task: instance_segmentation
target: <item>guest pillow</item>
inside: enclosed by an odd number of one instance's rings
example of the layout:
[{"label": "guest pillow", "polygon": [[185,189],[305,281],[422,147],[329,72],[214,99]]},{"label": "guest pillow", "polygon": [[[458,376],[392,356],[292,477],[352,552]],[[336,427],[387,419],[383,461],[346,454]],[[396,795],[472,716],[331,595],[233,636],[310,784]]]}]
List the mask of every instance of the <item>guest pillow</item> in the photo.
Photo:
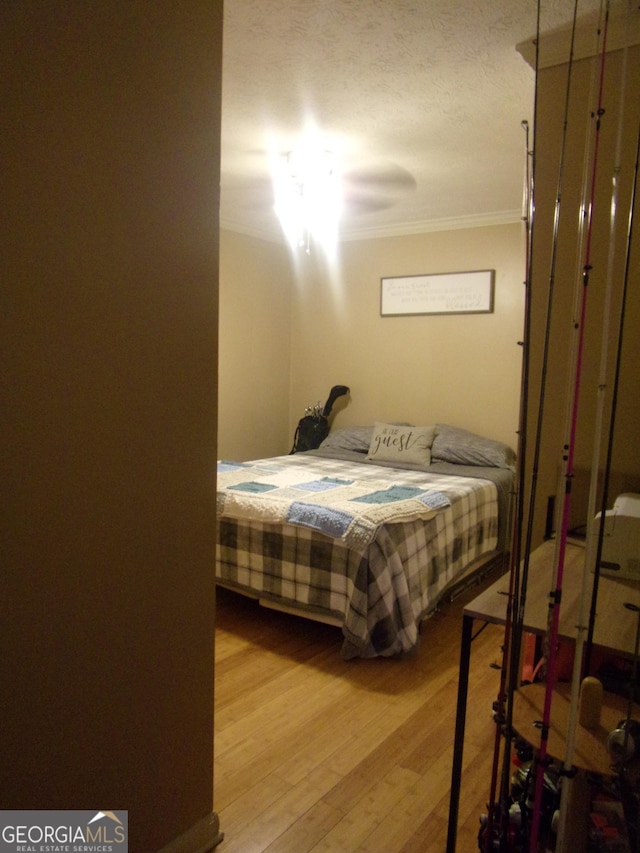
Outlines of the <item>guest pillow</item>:
[{"label": "guest pillow", "polygon": [[514,451],[504,443],[480,436],[463,429],[444,424],[437,424],[435,435],[431,449],[431,456],[433,461],[443,461],[456,464],[484,466],[502,468],[514,469],[516,458]]},{"label": "guest pillow", "polygon": [[434,426],[419,427],[381,423],[375,423],[368,452],[367,459],[371,461],[407,463],[412,464],[429,465],[431,461],[431,446],[434,438],[435,430]]}]

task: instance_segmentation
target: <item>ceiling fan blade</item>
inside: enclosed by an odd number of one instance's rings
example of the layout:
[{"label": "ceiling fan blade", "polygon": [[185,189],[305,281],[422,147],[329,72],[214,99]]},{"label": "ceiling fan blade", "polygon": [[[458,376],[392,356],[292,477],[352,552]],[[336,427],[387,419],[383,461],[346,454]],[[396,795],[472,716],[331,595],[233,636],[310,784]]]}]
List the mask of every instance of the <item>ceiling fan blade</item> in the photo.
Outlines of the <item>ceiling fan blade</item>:
[{"label": "ceiling fan blade", "polygon": [[396,198],[372,195],[367,193],[354,193],[345,193],[344,202],[344,208],[346,213],[353,214],[362,214],[371,213],[384,210],[393,206],[396,202]]},{"label": "ceiling fan blade", "polygon": [[394,164],[384,164],[378,165],[368,165],[348,171],[343,177],[343,188],[345,209],[353,214],[378,212],[389,208],[396,204],[400,197],[415,190],[417,183],[414,177],[405,169]]},{"label": "ceiling fan blade", "polygon": [[361,166],[349,170],[343,174],[343,183],[348,186],[370,187],[383,192],[399,194],[414,190],[417,186],[416,179],[409,171],[395,164]]}]

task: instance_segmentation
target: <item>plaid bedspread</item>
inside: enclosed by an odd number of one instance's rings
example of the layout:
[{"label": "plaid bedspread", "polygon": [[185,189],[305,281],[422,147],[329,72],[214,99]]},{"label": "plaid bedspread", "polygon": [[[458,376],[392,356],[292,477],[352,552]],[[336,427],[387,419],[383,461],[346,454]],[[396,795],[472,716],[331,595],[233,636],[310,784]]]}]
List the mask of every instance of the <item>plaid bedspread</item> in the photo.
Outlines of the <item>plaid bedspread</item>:
[{"label": "plaid bedspread", "polygon": [[443,590],[471,561],[496,547],[498,527],[497,488],[490,480],[395,469],[296,454],[260,462],[304,473],[305,483],[330,478],[368,483],[374,492],[381,487],[417,487],[426,492],[447,496],[428,517],[399,522],[382,521],[368,543],[350,546],[343,537],[330,535],[305,524],[248,518],[241,512],[234,512],[234,502],[225,502],[223,485],[219,495],[217,577],[227,585],[272,601],[318,614],[329,615],[341,622],[344,639],[342,651],[343,658],[389,656],[410,651],[418,642],[418,623],[436,604]]}]

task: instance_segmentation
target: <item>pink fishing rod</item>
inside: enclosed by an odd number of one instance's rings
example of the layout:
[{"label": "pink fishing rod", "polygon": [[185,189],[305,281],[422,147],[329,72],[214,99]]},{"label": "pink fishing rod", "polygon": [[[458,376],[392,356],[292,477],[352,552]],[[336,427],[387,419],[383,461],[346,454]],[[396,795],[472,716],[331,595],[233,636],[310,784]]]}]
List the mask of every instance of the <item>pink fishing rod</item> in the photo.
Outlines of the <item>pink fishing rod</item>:
[{"label": "pink fishing rod", "polygon": [[587,213],[588,219],[577,332],[576,355],[573,379],[568,441],[565,447],[566,457],[564,479],[565,483],[555,573],[555,586],[550,593],[550,610],[547,669],[540,742],[538,750],[533,813],[530,840],[530,853],[537,851],[540,824],[544,771],[548,758],[548,742],[553,694],[557,676],[557,652],[561,601],[571,498],[571,488],[574,471],[574,458],[578,421],[579,399],[583,360],[589,281],[592,268],[591,259],[595,189],[598,161],[601,120],[604,113],[603,104],[604,75],[609,6],[607,1],[600,59],[600,71],[597,110],[594,115],[595,121],[595,139],[591,170],[589,198]]},{"label": "pink fishing rod", "polygon": [[[563,767],[566,776],[562,785],[556,839],[557,850],[562,850],[569,833],[569,806],[573,781],[573,760],[578,729],[579,705],[582,681],[591,671],[589,639],[587,635],[587,606],[589,595],[589,577],[593,579],[591,610],[593,616],[597,597],[599,566],[602,553],[604,525],[608,503],[608,483],[611,471],[611,459],[608,455],[603,473],[602,503],[599,533],[596,537],[591,521],[596,517],[597,494],[602,448],[604,405],[608,383],[609,359],[609,343],[612,335],[611,310],[614,286],[614,263],[616,252],[616,225],[618,216],[620,179],[623,171],[622,154],[629,44],[627,39],[622,55],[621,83],[618,94],[618,110],[615,153],[613,162],[609,224],[608,254],[600,325],[600,360],[596,391],[591,462],[591,473],[587,507],[587,533],[576,629],[568,722],[565,734],[566,746]],[[609,437],[610,444],[613,436],[617,390],[615,386],[613,390]],[[627,0],[627,5],[624,31],[628,33],[632,0]],[[618,327],[618,340],[622,339],[624,316],[622,312]]]}]

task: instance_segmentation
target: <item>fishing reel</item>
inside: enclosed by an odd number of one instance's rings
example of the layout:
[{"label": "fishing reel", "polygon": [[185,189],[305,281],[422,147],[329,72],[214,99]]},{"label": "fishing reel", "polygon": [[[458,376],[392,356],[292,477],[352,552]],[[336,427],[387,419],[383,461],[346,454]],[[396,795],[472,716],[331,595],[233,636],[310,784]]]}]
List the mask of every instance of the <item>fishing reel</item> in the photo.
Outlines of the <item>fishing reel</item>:
[{"label": "fishing reel", "polygon": [[614,765],[623,765],[640,755],[640,722],[630,719],[624,719],[618,723],[617,728],[608,735],[607,744],[608,751]]}]

